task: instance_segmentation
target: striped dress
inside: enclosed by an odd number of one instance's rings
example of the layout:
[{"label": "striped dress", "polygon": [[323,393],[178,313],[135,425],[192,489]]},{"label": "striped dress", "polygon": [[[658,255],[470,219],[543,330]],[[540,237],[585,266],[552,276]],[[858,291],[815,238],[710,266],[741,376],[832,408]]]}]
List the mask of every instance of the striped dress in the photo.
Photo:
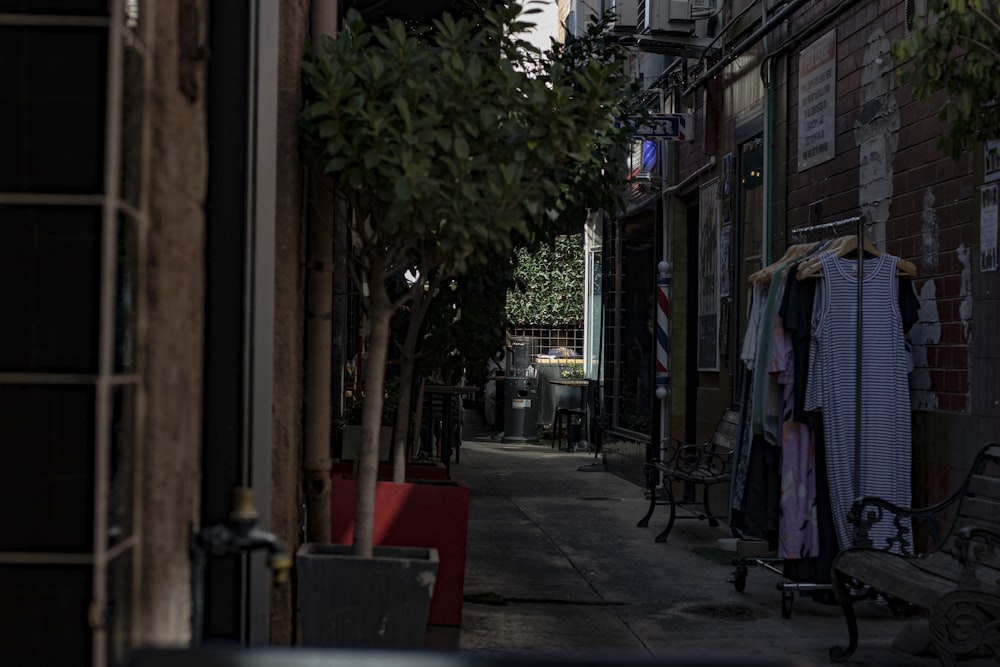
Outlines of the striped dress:
[{"label": "striped dress", "polygon": [[[826,251],[821,257],[823,276],[818,284],[812,319],[812,333],[805,409],[821,411],[834,523],[841,549],[853,546],[853,528],[845,519],[853,500],[860,495],[877,495],[905,507],[910,507],[912,442],[907,360],[902,321],[898,304],[896,266],[898,258],[887,254],[865,260],[862,288],[861,395],[857,395],[856,383],[859,343],[857,327],[857,259],[842,259]],[[886,548],[896,530],[887,520],[875,525],[869,534],[875,547]],[[855,481],[855,418],[857,406],[861,407],[860,478]]]}]

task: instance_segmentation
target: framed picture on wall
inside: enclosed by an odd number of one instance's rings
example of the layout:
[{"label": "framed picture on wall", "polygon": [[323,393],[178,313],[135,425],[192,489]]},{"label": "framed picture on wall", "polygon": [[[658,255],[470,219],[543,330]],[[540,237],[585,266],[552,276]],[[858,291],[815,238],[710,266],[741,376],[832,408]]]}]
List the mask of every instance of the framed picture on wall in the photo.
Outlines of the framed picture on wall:
[{"label": "framed picture on wall", "polygon": [[720,287],[720,220],[719,179],[714,179],[702,185],[699,192],[698,261],[698,342],[697,346],[698,370],[705,371],[719,371],[719,339]]}]

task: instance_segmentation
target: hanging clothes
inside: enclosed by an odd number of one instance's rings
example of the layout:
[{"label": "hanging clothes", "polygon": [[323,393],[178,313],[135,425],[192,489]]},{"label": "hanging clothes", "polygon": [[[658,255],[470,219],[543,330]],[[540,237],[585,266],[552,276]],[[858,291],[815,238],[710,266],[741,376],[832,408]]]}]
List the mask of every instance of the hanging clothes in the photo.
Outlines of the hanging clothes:
[{"label": "hanging clothes", "polygon": [[812,430],[808,424],[794,420],[795,382],[794,351],[790,334],[785,329],[779,313],[775,318],[773,338],[767,370],[781,388],[779,425],[780,469],[780,492],[778,532],[778,556],[783,559],[809,558],[818,555],[820,547],[816,508],[815,447]]},{"label": "hanging clothes", "polygon": [[778,306],[783,300],[786,270],[793,269],[804,259],[823,249],[828,242],[791,245],[780,259],[750,276],[751,294],[747,326],[740,356],[746,367],[742,392],[740,434],[734,454],[734,469],[730,492],[730,525],[750,535],[775,542],[780,531],[779,525],[781,478],[781,455],[773,451],[755,451],[756,446],[769,444],[780,447],[781,432],[782,390],[776,378],[767,368]]},{"label": "hanging clothes", "polygon": [[732,527],[742,530],[743,503],[746,491],[746,475],[752,438],[751,420],[753,396],[752,388],[760,337],[763,329],[762,320],[767,289],[763,282],[754,282],[750,290],[746,332],[744,336],[740,357],[745,367],[744,382],[741,392],[742,397],[741,404],[739,432],[733,455],[733,473],[730,485],[730,495],[729,522]]},{"label": "hanging clothes", "polygon": [[[853,531],[846,517],[854,499],[861,495],[878,495],[903,506],[910,506],[912,445],[907,353],[898,296],[897,257],[887,254],[863,261],[863,275],[857,275],[858,260],[841,258],[828,251],[818,256],[822,264],[822,278],[817,286],[811,326],[811,335],[804,409],[821,411],[832,511],[840,548],[853,546]],[[892,546],[887,539],[896,534],[896,528],[887,520],[873,526],[869,534],[877,547]],[[859,409],[861,419],[860,446],[856,465],[856,416]],[[859,279],[861,283],[861,332],[857,329]],[[856,364],[860,354],[861,371],[860,397],[856,385]]]}]

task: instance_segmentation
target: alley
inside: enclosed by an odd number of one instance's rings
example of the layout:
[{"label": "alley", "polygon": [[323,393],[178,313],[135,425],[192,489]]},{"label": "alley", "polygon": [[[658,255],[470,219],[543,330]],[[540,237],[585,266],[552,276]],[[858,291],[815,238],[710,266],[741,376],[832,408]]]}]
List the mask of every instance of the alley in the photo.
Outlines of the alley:
[{"label": "alley", "polygon": [[[679,520],[665,545],[652,540],[666,518],[666,509],[658,510],[649,529],[635,527],[647,506],[643,489],[595,465],[594,454],[559,451],[537,443],[503,443],[475,430],[474,422],[466,430],[460,463],[452,465],[452,477],[470,485],[471,495],[463,622],[457,637],[459,651],[506,655],[520,653],[559,655],[610,653],[624,657],[657,658],[712,657],[714,664],[831,665],[827,650],[846,641],[846,628],[838,607],[822,604],[796,591],[791,618],[782,618],[778,575],[751,566],[744,593],[737,592],[730,578],[732,570],[716,540],[730,536],[724,525],[714,529],[704,522]],[[858,604],[861,643],[850,665],[938,665],[938,659],[930,655],[913,656],[893,648],[893,641],[904,625],[926,621],[894,617],[884,605]],[[436,639],[445,645],[448,632],[439,632]],[[927,636],[926,624],[918,631]]]}]

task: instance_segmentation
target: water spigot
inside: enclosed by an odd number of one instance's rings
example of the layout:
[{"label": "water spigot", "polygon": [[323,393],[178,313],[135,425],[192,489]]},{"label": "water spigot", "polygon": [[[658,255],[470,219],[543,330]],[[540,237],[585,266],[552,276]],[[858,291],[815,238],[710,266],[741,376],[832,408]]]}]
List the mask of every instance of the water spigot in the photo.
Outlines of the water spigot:
[{"label": "water spigot", "polygon": [[277,553],[270,556],[268,564],[272,571],[272,580],[274,585],[285,583],[289,580],[290,573],[293,563],[292,558],[286,553]]},{"label": "water spigot", "polygon": [[252,490],[246,487],[237,487],[233,490],[231,509],[225,521],[203,527],[199,530],[190,529],[189,548],[192,564],[192,581],[193,599],[192,622],[192,641],[197,644],[201,641],[203,606],[204,569],[208,558],[251,552],[264,549],[269,552],[268,566],[272,572],[272,582],[277,585],[288,581],[293,561],[284,548],[280,539],[274,534],[257,527],[258,515],[254,502]]}]

